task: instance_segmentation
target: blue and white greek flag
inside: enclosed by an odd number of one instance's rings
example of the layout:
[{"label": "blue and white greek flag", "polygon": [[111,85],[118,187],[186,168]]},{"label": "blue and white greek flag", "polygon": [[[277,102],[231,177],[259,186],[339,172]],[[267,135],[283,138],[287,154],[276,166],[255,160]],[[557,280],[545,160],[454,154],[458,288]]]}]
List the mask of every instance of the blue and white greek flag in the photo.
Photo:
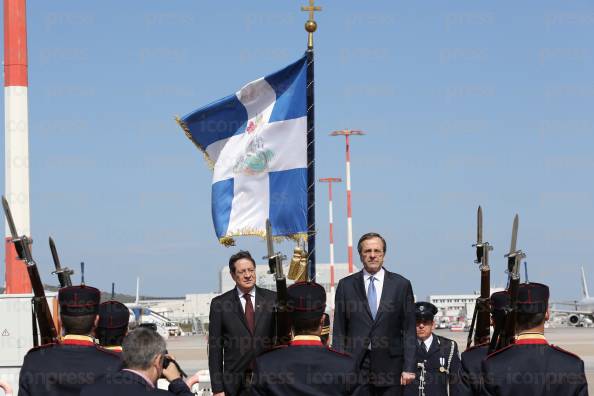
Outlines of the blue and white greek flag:
[{"label": "blue and white greek flag", "polygon": [[212,193],[212,215],[216,234],[221,242],[228,245],[233,243],[232,236],[251,235],[266,236],[265,220],[270,218],[273,236],[302,237],[307,231],[307,153],[306,56],[275,73],[249,83],[235,93],[197,110],[177,120],[187,135],[204,153],[213,170]]}]

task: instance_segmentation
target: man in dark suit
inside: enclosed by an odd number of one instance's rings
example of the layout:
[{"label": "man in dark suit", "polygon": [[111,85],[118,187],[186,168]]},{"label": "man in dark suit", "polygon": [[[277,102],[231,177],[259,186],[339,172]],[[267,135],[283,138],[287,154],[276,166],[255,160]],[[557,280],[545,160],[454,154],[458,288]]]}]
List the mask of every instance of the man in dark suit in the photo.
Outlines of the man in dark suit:
[{"label": "man in dark suit", "polygon": [[252,393],[258,396],[338,396],[351,394],[357,381],[354,360],[348,355],[334,351],[325,346],[321,340],[321,336],[324,320],[323,313],[326,306],[326,293],[323,287],[316,283],[300,282],[289,287],[287,291],[288,297],[287,302],[291,320],[294,337],[289,346],[281,346],[263,354],[257,358]]},{"label": "man in dark suit", "polygon": [[107,373],[119,370],[122,362],[117,355],[97,345],[92,335],[93,331],[97,324],[100,296],[99,290],[93,287],[83,285],[61,288],[58,293],[58,299],[60,307],[60,318],[63,329],[66,333],[60,343],[50,343],[30,350],[25,357],[19,378],[19,396],[78,396],[82,386],[93,383],[100,377]]},{"label": "man in dark suit", "polygon": [[384,269],[383,265],[386,248],[385,240],[377,233],[368,233],[361,237],[358,244],[358,250],[364,269],[341,280],[336,290],[333,338],[333,345],[337,350],[352,354],[359,368],[362,379],[361,395],[402,395],[402,386],[414,381],[416,344],[415,325],[415,311],[412,288],[410,282],[402,276]]},{"label": "man in dark suit", "polygon": [[236,287],[211,301],[209,319],[208,354],[210,377],[214,396],[232,396],[245,394],[249,390],[255,357],[266,350],[272,347],[274,332],[273,307],[276,301],[276,293],[256,286],[256,263],[248,251],[241,251],[231,257],[229,261],[229,268],[231,276],[236,283]]},{"label": "man in dark suit", "polygon": [[459,383],[458,376],[460,365],[460,359],[456,342],[447,338],[433,334],[434,322],[434,317],[438,310],[436,306],[428,302],[419,302],[415,303],[416,311],[417,351],[416,355],[417,375],[414,381],[405,387],[404,396],[417,396],[421,394],[428,396],[459,396]]},{"label": "man in dark suit", "polygon": [[549,317],[548,303],[549,295],[549,286],[537,283],[519,284],[517,301],[516,334],[514,343],[489,355],[482,363],[483,388],[481,394],[491,396],[538,396],[542,395],[569,396],[588,396],[588,391],[584,369],[584,362],[577,356],[556,346],[548,344],[544,334],[544,323]]},{"label": "man in dark suit", "polygon": [[[476,396],[480,395],[480,390],[481,368],[482,362],[488,355],[489,344],[488,339],[485,343],[471,347],[464,351],[461,355],[460,381],[459,394],[466,396]],[[502,324],[505,318],[506,311],[509,309],[510,299],[508,291],[500,291],[492,294],[489,301],[491,316],[491,325],[495,327]]]},{"label": "man in dark suit", "polygon": [[[122,356],[124,368],[116,373],[109,374],[99,380],[95,384],[84,387],[79,396],[135,396],[168,395],[189,396],[193,394],[183,380],[176,365],[172,362],[173,358],[167,355],[165,340],[156,332],[151,329],[142,327],[133,331],[124,339]],[[157,389],[156,384],[160,377],[166,378],[169,382],[169,391]],[[167,364],[163,362],[168,359]]]}]

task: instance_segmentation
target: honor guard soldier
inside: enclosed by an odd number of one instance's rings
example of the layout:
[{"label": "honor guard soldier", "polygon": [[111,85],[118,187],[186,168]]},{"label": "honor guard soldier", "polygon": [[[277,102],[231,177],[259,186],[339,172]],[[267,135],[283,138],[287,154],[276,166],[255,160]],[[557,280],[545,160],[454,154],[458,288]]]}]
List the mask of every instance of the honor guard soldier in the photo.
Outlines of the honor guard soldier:
[{"label": "honor guard soldier", "polygon": [[519,395],[523,396],[550,395],[560,396],[569,395],[587,395],[588,391],[584,370],[584,363],[579,357],[556,346],[548,344],[544,334],[544,323],[549,317],[548,303],[549,295],[549,289],[546,285],[537,283],[519,284],[518,292],[516,322],[516,335],[514,343],[488,356],[482,363],[483,387],[482,394],[504,396]]},{"label": "honor guard soldier", "polygon": [[[488,339],[485,343],[469,348],[461,354],[460,384],[460,394],[466,396],[480,396],[481,363],[488,355],[489,344]],[[510,299],[508,291],[500,291],[492,294],[489,301],[491,316],[491,324],[494,328],[499,324],[503,323],[507,309],[509,309]]]},{"label": "honor guard soldier", "polygon": [[457,345],[455,341],[433,334],[434,317],[438,310],[436,306],[428,302],[415,302],[417,345],[416,356],[417,368],[416,377],[412,384],[405,386],[404,391],[404,396],[435,396],[458,395],[458,375],[460,364]]},{"label": "honor guard soldier", "polygon": [[323,315],[326,305],[326,293],[323,287],[316,283],[301,282],[291,285],[287,290],[287,305],[291,320],[291,325],[294,336],[289,346],[281,346],[263,354],[257,358],[252,391],[254,395],[290,396],[347,395],[352,393],[354,384],[357,380],[354,360],[349,356],[330,349],[323,344],[320,338],[323,325]]},{"label": "honor guard soldier", "polygon": [[128,331],[128,327],[130,315],[128,308],[123,304],[114,300],[110,300],[99,305],[99,321],[95,333],[100,345],[107,349],[117,353],[122,353],[122,342]]},{"label": "honor guard soldier", "polygon": [[60,309],[60,319],[65,335],[60,343],[50,343],[30,350],[25,357],[20,373],[18,396],[78,396],[81,388],[85,385],[94,383],[96,379],[109,372],[116,372],[122,364],[117,355],[97,345],[92,335],[98,320],[100,293],[97,288],[82,285],[62,288],[58,293],[58,298]]}]

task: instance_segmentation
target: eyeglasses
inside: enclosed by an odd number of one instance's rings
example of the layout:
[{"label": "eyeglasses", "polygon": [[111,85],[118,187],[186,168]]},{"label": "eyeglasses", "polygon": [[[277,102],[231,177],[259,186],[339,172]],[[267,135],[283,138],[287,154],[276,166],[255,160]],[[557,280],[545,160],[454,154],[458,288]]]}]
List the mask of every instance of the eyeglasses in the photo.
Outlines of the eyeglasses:
[{"label": "eyeglasses", "polygon": [[235,271],[236,275],[242,275],[247,274],[252,275],[256,272],[255,269],[251,268],[247,269],[245,269],[241,271]]}]

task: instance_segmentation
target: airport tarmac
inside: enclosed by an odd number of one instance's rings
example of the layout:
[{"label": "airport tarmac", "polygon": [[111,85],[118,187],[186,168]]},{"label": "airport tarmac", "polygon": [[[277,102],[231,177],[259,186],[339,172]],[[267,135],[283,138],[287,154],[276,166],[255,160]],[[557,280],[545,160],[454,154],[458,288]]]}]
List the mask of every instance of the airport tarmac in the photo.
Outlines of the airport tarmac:
[{"label": "airport tarmac", "polygon": [[[580,356],[585,361],[585,368],[589,386],[589,393],[594,394],[594,328],[551,328],[546,330],[546,336],[550,344],[556,345]],[[208,368],[207,351],[207,343],[206,336],[170,337],[167,343],[169,352],[176,357],[182,368],[190,375],[200,370]],[[461,350],[465,350],[466,340],[468,333],[462,332],[452,332],[448,330],[439,330],[435,332],[445,337],[453,339],[457,341]]]}]

